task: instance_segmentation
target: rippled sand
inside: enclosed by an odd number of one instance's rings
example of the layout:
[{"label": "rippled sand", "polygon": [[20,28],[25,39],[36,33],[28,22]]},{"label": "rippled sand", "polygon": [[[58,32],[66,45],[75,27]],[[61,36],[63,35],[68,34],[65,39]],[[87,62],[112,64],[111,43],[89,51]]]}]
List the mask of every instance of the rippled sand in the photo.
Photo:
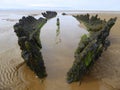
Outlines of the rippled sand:
[{"label": "rippled sand", "polygon": [[111,42],[111,46],[108,49],[108,50],[103,53],[101,58],[97,61],[91,70],[89,74],[84,77],[81,86],[78,81],[77,83],[67,84],[66,79],[66,74],[67,72],[70,68],[71,67],[74,60],[74,52],[77,47],[77,45],[81,36],[85,33],[87,33],[85,29],[82,27],[79,28],[80,24],[72,17],[71,16],[63,17],[59,15],[60,19],[61,28],[60,28],[59,32],[56,32],[57,28],[56,23],[56,18],[55,18],[51,20],[42,28],[41,32],[41,36],[40,36],[43,48],[42,47],[42,52],[46,67],[48,75],[46,79],[42,80],[39,79],[26,65],[21,57],[19,47],[17,44],[17,38],[14,32],[12,27],[18,20],[20,18],[24,15],[35,15],[37,19],[40,15],[39,12],[19,13],[7,12],[3,12],[1,13],[0,14],[0,90],[120,90],[120,57],[119,59],[120,51],[120,30],[119,32],[120,27],[119,22],[120,24],[120,13],[118,12],[113,12],[105,13],[99,12],[99,16],[102,18],[109,19],[110,17],[114,17],[117,16],[118,18],[116,23],[112,29],[109,38]]}]

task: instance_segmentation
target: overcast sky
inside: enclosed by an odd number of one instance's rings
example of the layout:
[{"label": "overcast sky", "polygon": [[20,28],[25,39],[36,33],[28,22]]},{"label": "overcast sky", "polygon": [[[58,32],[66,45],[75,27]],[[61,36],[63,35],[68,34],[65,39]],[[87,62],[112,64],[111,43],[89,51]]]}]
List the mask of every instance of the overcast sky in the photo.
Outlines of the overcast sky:
[{"label": "overcast sky", "polygon": [[120,0],[0,0],[0,9],[28,9],[26,10],[31,9],[42,9],[40,10],[45,9],[58,9],[65,10],[63,9],[68,10],[111,10],[120,11]]}]

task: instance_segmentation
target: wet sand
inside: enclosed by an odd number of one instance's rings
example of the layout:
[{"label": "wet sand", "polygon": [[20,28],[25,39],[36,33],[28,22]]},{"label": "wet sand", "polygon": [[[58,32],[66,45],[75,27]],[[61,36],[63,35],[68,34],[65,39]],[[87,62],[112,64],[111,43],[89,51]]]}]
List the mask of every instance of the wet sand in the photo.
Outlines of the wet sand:
[{"label": "wet sand", "polygon": [[120,25],[119,26],[120,22],[120,17],[119,13],[113,14],[115,13],[108,14],[104,14],[100,13],[99,16],[102,18],[104,18],[108,20],[111,17],[117,17],[117,19],[116,23],[111,30],[111,32],[109,38],[111,42],[111,45],[108,49],[108,50],[103,53],[101,58],[97,61],[93,68],[94,68],[92,72],[91,70],[91,74],[95,77],[99,79],[100,78],[104,83],[108,85],[112,88],[114,89],[112,90],[119,90],[120,88],[120,57],[119,59],[120,51],[120,29],[119,31]]},{"label": "wet sand", "polygon": [[[21,57],[20,51],[19,47],[17,43],[17,38],[14,32],[13,27],[13,26],[18,20],[20,18],[24,15],[26,16],[29,15],[35,15],[37,19],[40,15],[39,12],[33,12],[33,11],[29,13],[20,12],[22,13],[15,13],[9,12],[0,13],[0,90],[120,90],[120,57],[119,59],[120,51],[120,30],[119,32],[120,24],[119,26],[120,20],[120,13],[118,12],[112,12],[106,13],[100,12],[98,13],[100,18],[109,20],[108,19],[112,17],[116,17],[118,18],[116,23],[111,30],[111,32],[109,38],[111,42],[111,46],[109,47],[107,51],[105,51],[99,59],[94,65],[90,72],[84,77],[82,82],[79,86],[79,82],[70,84],[67,84],[66,79],[66,74],[67,72],[70,68],[71,67],[74,60],[74,52],[77,47],[80,38],[83,34],[87,32],[82,24],[79,24],[79,22],[75,21],[75,19],[70,16],[67,16],[63,17],[59,15],[60,19],[61,29],[60,27],[59,33],[57,32],[56,21],[55,23],[56,18],[54,18],[47,23],[42,29],[41,32],[41,36],[40,36],[42,44],[42,53],[47,71],[48,75],[46,79],[42,80],[39,79],[26,65],[26,64],[21,65],[24,61]],[[94,13],[91,13],[91,15],[95,15],[95,11]],[[70,14],[75,14],[71,12]],[[77,14],[79,13],[78,11]],[[49,31],[48,29],[49,26]]]}]

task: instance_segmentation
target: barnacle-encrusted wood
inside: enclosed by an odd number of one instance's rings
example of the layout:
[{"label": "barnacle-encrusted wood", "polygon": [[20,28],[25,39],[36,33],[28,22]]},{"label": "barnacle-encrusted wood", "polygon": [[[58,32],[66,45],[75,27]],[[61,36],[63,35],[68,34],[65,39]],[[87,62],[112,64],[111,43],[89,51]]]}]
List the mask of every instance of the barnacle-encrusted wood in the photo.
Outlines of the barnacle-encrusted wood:
[{"label": "barnacle-encrusted wood", "polygon": [[[110,30],[115,23],[116,19],[117,18],[111,18],[107,23],[105,20],[101,20],[96,16],[94,17],[93,15],[91,19],[89,19],[89,15],[88,14],[86,15],[81,15],[76,17],[77,19],[77,20],[81,21],[85,24],[88,29],[89,30],[94,32],[89,34],[92,34],[88,36],[87,35],[83,35],[81,39],[79,45],[78,43],[78,48],[76,49],[75,56],[75,60],[72,67],[71,68],[67,74],[67,79],[68,83],[74,82],[77,81],[81,81],[82,78],[92,65],[96,59],[97,60],[100,57],[102,52],[107,49],[107,48],[110,44],[110,42],[107,38],[109,35]],[[100,28],[98,28],[99,26],[100,24]]]},{"label": "barnacle-encrusted wood", "polygon": [[26,63],[30,68],[31,69],[34,71],[39,78],[43,78],[47,76],[44,64],[43,58],[40,50],[41,50],[42,47],[41,44],[39,37],[40,33],[40,30],[44,24],[45,24],[47,20],[42,18],[39,18],[38,20],[31,16],[27,16],[29,17],[21,17],[23,18],[19,20],[19,23],[16,23],[14,26],[14,30],[16,34],[18,37],[18,43],[20,47],[21,51],[22,50],[21,54]]}]

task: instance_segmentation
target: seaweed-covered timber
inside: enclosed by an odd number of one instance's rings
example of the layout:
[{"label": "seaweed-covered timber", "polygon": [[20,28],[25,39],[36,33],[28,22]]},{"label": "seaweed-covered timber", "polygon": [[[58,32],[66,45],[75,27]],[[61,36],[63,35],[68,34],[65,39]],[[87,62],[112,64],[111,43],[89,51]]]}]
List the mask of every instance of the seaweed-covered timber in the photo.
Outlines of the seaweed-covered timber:
[{"label": "seaweed-covered timber", "polygon": [[62,15],[68,15],[66,13],[62,13]]},{"label": "seaweed-covered timber", "polygon": [[[101,55],[103,51],[107,49],[107,48],[110,44],[110,42],[107,38],[109,35],[110,30],[115,23],[115,22],[117,18],[112,18],[107,22],[106,22],[104,26],[99,30],[96,32],[92,33],[92,35],[88,36],[87,35],[83,35],[81,39],[79,45],[78,43],[78,48],[76,49],[75,56],[75,60],[72,67],[67,74],[67,79],[68,83],[76,82],[77,81],[81,81],[83,76],[88,72],[90,68],[94,63]],[[88,16],[90,15],[85,15],[85,17],[87,17],[85,21],[87,22],[90,23],[88,22],[89,20]],[[93,22],[96,22],[98,21],[105,22],[99,19],[95,21],[94,17],[93,19]],[[83,17],[82,15],[83,19],[85,19],[84,16]],[[90,21],[92,24],[92,19]],[[96,15],[95,17],[97,17]],[[91,26],[92,28],[92,25]]]},{"label": "seaweed-covered timber", "polygon": [[41,50],[42,47],[41,44],[39,37],[40,33],[40,30],[42,27],[47,21],[47,20],[43,18],[39,18],[38,20],[31,16],[27,16],[29,17],[21,17],[23,18],[19,20],[19,23],[16,23],[14,26],[14,30],[16,34],[18,37],[18,43],[20,47],[21,51],[22,50],[21,54],[23,59],[24,59],[26,63],[30,68],[30,69],[34,71],[39,78],[43,78],[47,76],[44,64],[43,58],[40,50]]},{"label": "seaweed-covered timber", "polygon": [[57,14],[57,12],[53,11],[47,11],[41,14],[47,19],[49,19],[55,17]]},{"label": "seaweed-covered timber", "polygon": [[98,15],[94,16],[93,15],[90,19],[90,15],[88,14],[84,15],[80,15],[74,16],[79,22],[83,22],[84,24],[87,28],[87,30],[93,32],[101,30],[105,25],[106,24],[106,20],[100,20],[100,18],[98,18]]}]

